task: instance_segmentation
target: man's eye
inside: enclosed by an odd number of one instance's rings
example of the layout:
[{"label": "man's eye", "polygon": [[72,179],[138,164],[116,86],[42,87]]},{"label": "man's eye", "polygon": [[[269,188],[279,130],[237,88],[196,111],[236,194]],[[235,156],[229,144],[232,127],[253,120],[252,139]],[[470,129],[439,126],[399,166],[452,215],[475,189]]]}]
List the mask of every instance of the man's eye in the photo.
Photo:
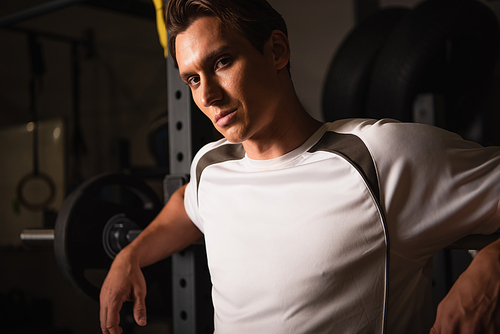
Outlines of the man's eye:
[{"label": "man's eye", "polygon": [[216,66],[216,69],[223,67],[230,63],[230,58],[223,58],[221,59],[217,62],[215,68]]},{"label": "man's eye", "polygon": [[193,86],[199,83],[199,78],[197,77],[190,77],[187,81],[188,85]]}]

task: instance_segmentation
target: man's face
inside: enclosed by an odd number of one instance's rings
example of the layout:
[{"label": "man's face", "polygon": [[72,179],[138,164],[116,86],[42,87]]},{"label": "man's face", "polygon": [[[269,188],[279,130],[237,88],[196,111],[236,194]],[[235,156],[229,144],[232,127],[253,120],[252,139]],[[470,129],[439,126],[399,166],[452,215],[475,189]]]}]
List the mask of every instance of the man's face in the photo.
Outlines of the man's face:
[{"label": "man's face", "polygon": [[263,54],[256,50],[249,41],[236,32],[224,28],[218,19],[211,17],[200,17],[186,31],[178,35],[176,39],[176,53],[181,78],[190,86],[195,103],[206,116],[210,118],[216,128],[220,132],[231,142],[242,142],[248,139],[258,139],[266,136],[266,132],[271,131],[276,108],[278,101],[277,93],[280,88],[277,78],[277,71],[274,60],[271,40],[265,44]]}]

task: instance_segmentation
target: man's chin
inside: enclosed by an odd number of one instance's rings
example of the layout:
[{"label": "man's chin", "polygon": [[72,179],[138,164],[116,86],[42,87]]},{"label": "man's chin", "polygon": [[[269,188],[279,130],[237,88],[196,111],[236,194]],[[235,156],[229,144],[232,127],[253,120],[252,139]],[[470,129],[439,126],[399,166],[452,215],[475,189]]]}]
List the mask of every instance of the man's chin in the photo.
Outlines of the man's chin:
[{"label": "man's chin", "polygon": [[231,143],[235,144],[239,144],[243,142],[244,140],[241,136],[233,135],[221,132],[221,133],[226,140]]},{"label": "man's chin", "polygon": [[224,136],[228,142],[235,144],[239,144],[243,142],[243,140],[237,140],[239,139]]}]

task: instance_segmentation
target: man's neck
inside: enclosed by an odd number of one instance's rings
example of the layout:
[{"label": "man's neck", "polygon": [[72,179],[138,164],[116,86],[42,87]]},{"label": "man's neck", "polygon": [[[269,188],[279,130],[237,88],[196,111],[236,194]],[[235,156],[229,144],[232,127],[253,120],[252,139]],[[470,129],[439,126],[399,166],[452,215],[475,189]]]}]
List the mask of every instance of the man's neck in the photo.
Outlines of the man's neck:
[{"label": "man's neck", "polygon": [[280,157],[300,146],[315,132],[320,128],[323,123],[310,116],[304,109],[299,102],[294,110],[289,109],[285,112],[281,113],[265,133],[259,136],[255,136],[242,143],[249,158],[257,160],[267,160]]}]

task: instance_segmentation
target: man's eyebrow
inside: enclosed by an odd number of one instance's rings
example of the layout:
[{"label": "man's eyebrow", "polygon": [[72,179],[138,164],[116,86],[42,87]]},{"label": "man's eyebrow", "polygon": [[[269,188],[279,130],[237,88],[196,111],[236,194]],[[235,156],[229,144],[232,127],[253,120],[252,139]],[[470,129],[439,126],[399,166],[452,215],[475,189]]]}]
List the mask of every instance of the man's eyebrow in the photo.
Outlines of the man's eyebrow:
[{"label": "man's eyebrow", "polygon": [[[222,45],[222,46],[203,56],[201,60],[201,62],[202,66],[203,66],[208,63],[212,63],[215,59],[225,52],[230,49],[230,45]],[[185,72],[187,73],[182,73],[180,74],[180,78],[184,81],[185,81],[193,74],[189,72]]]}]

